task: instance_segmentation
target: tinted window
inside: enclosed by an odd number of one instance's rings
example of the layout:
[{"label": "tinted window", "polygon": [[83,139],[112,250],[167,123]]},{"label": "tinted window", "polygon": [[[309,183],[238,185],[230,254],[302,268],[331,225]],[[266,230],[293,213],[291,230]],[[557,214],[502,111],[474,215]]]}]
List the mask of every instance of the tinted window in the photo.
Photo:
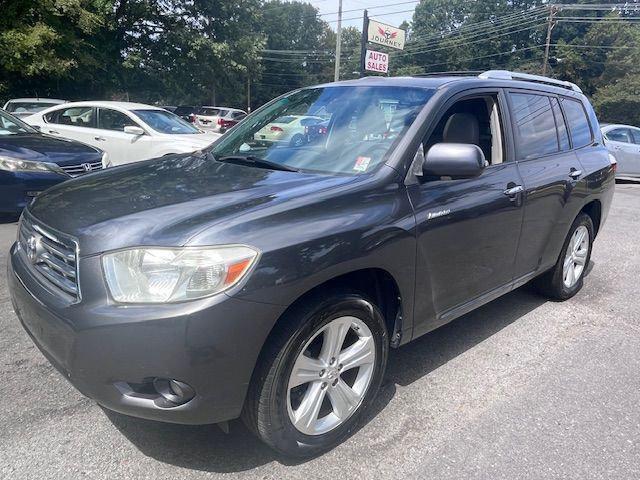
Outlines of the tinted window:
[{"label": "tinted window", "polygon": [[551,98],[552,106],[558,132],[558,137],[560,144],[560,151],[566,151],[570,149],[569,138],[565,121],[564,117],[560,108],[559,102],[557,98]]},{"label": "tinted window", "polygon": [[512,101],[513,115],[515,121],[518,158],[524,159],[543,155],[559,151],[558,140],[554,118],[549,98],[545,96],[518,93],[510,95]]},{"label": "tinted window", "polygon": [[45,120],[50,123],[75,126],[80,127],[95,127],[95,109],[92,107],[86,107],[71,107],[53,111],[45,115]]},{"label": "tinted window", "polygon": [[196,107],[192,106],[177,106],[173,112],[177,115],[188,115],[196,111],[197,109]]},{"label": "tinted window", "polygon": [[630,128],[632,129],[629,129],[631,133],[631,137],[633,141],[634,144],[640,144],[640,130],[634,128]]},{"label": "tinted window", "polygon": [[592,137],[590,126],[586,113],[581,103],[577,101],[566,99],[562,99],[562,103],[568,123],[573,145],[573,148],[579,148],[591,143]]},{"label": "tinted window", "polygon": [[200,115],[211,116],[224,116],[225,112],[227,111],[222,109],[216,108],[205,108],[207,107],[200,109],[199,113]]},{"label": "tinted window", "polygon": [[633,143],[630,130],[625,128],[620,128],[609,131],[605,134],[607,138],[612,141],[628,143]]},{"label": "tinted window", "polygon": [[117,111],[109,109],[100,109],[99,114],[99,119],[98,128],[104,129],[106,130],[123,131],[125,126],[138,126],[126,115]]}]

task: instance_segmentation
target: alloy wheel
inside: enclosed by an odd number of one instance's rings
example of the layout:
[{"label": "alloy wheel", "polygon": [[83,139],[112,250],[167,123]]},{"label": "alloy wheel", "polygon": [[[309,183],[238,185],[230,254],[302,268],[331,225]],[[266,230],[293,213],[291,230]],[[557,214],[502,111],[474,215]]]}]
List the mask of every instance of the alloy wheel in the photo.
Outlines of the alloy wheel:
[{"label": "alloy wheel", "polygon": [[584,225],[580,225],[575,231],[572,236],[566,251],[563,267],[563,283],[566,288],[572,288],[578,281],[584,271],[588,254],[590,242],[588,229]]},{"label": "alloy wheel", "polygon": [[342,424],[357,411],[367,392],[374,373],[376,357],[376,346],[371,330],[362,320],[352,316],[343,316],[330,321],[319,330],[307,341],[295,362],[289,378],[287,394],[287,405],[289,418],[296,429],[305,435],[319,435],[329,432]]}]

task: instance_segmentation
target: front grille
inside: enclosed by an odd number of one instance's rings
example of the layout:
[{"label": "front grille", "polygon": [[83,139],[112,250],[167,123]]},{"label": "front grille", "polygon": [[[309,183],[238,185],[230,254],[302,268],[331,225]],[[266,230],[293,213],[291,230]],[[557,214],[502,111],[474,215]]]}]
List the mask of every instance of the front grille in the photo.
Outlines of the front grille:
[{"label": "front grille", "polygon": [[77,249],[75,241],[66,238],[41,224],[30,215],[25,212],[22,216],[20,223],[19,238],[20,246],[24,253],[28,265],[43,286],[72,302],[78,301],[80,297],[78,282],[77,257]]},{"label": "front grille", "polygon": [[88,162],[80,164],[64,166],[61,166],[62,170],[66,173],[72,177],[74,177],[102,169],[103,167],[101,160],[94,162]]}]

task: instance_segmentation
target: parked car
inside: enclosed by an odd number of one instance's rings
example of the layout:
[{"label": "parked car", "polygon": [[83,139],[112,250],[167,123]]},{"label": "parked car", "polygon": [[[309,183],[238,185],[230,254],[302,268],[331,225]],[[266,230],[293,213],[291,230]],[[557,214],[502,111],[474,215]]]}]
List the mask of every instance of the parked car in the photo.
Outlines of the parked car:
[{"label": "parked car", "polygon": [[232,108],[208,106],[204,106],[195,114],[195,123],[200,129],[223,133],[229,128],[236,124],[241,120],[246,117],[247,113],[242,110]]},{"label": "parked car", "polygon": [[15,99],[12,99],[6,102],[3,108],[5,111],[10,113],[15,116],[23,118],[53,106],[65,103],[65,100],[44,98],[19,98]]},{"label": "parked car", "polygon": [[[259,109],[205,151],[169,157],[75,179],[43,193],[25,211],[10,255],[8,284],[18,316],[36,344],[73,385],[106,408],[138,417],[185,424],[218,423],[241,416],[252,431],[280,453],[301,456],[317,454],[345,439],[372,404],[382,380],[390,348],[396,348],[532,280],[542,292],[559,301],[571,298],[582,288],[594,241],[606,220],[614,190],[615,163],[605,147],[592,106],[575,85],[543,77],[492,70],[477,77],[368,78],[294,90]],[[310,118],[323,109],[330,113],[326,142],[286,146],[255,141],[255,134],[291,112]],[[54,243],[65,263],[47,276],[42,243]],[[391,137],[386,135],[390,124],[405,126]]]},{"label": "parked car", "polygon": [[609,150],[615,157],[618,163],[617,174],[617,178],[640,178],[640,128],[632,126],[615,124],[603,124],[602,128],[602,132],[606,140],[606,145]]},{"label": "parked car", "polygon": [[254,134],[254,140],[267,144],[271,143],[295,146],[300,146],[306,143],[307,139],[308,128],[307,127],[322,123],[325,119],[317,116],[301,115],[286,115],[280,117],[269,123]]},{"label": "parked car", "polygon": [[189,123],[195,123],[196,114],[201,107],[195,106],[187,106],[183,105],[181,106],[177,106],[173,112],[173,113]]},{"label": "parked car", "polygon": [[173,113],[175,112],[175,110],[179,107],[175,106],[164,105],[159,108],[161,108]]},{"label": "parked car", "polygon": [[13,215],[20,213],[24,207],[43,191],[52,186],[71,178],[103,168],[104,153],[98,149],[78,142],[50,137],[42,134],[17,118],[0,110],[0,214]]},{"label": "parked car", "polygon": [[186,153],[204,148],[218,138],[219,134],[202,132],[176,115],[161,108],[143,104],[120,102],[95,101],[68,103],[62,106],[53,107],[26,118],[26,122],[41,129],[44,133],[80,141],[100,148],[108,153],[110,166],[124,164],[158,157],[175,153]]}]

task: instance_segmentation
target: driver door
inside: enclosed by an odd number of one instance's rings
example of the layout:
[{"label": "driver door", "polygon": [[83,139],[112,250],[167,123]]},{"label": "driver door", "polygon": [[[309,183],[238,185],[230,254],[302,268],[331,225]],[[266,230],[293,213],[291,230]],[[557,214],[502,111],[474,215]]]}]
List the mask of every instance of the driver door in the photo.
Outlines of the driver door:
[{"label": "driver door", "polygon": [[508,291],[513,283],[514,264],[523,217],[522,196],[521,190],[523,183],[514,159],[512,143],[505,134],[503,113],[507,111],[503,93],[482,91],[448,103],[432,134],[424,139],[425,153],[434,143],[472,143],[480,146],[490,163],[478,177],[465,179],[427,178],[406,188],[415,211],[417,246],[415,324],[414,337],[447,322]]}]

